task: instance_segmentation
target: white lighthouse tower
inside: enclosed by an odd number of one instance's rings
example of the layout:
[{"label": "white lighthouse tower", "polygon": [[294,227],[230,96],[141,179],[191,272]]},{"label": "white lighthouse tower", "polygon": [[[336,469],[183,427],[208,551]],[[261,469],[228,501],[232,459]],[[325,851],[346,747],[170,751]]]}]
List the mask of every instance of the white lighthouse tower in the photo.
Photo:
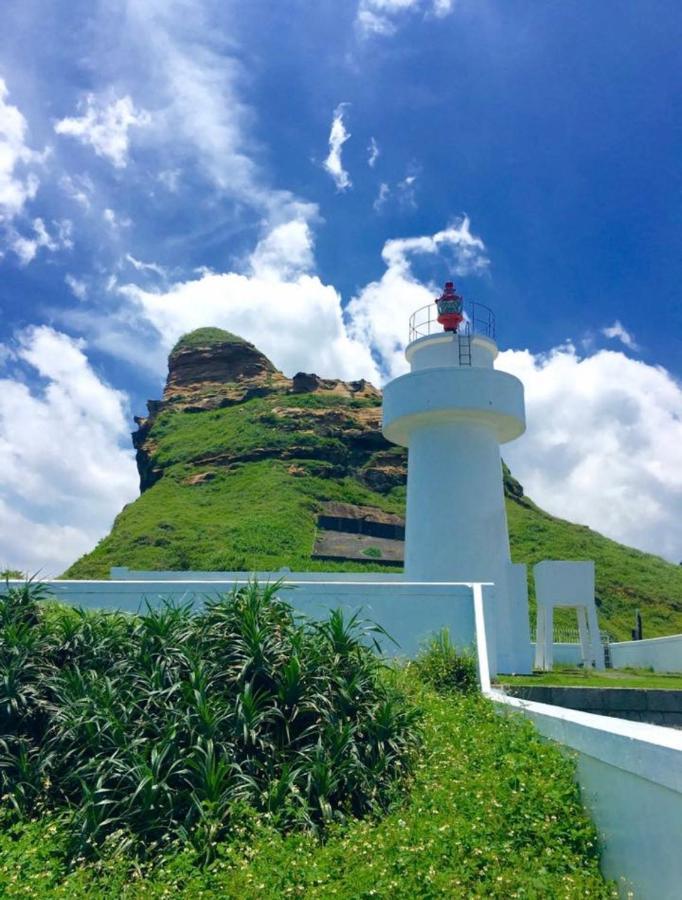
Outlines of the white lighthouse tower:
[{"label": "white lighthouse tower", "polygon": [[388,440],[408,448],[408,466],[405,552],[405,577],[411,581],[484,581],[496,584],[488,613],[498,671],[530,671],[530,651],[525,567],[511,565],[500,447],[525,432],[524,392],[522,383],[512,375],[493,368],[497,352],[493,312],[479,304],[467,304],[466,312],[450,281],[441,297],[412,316],[406,356],[412,371],[385,385],[383,400],[383,433]]}]

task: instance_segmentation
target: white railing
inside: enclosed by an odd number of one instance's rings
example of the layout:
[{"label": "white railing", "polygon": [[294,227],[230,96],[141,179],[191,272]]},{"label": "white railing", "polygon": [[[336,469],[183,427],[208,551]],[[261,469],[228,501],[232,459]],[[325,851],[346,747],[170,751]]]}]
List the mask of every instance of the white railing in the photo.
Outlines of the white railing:
[{"label": "white railing", "polygon": [[[467,301],[463,308],[464,319],[457,332],[463,335],[472,335],[477,334],[495,339],[495,317],[493,311],[483,304]],[[420,308],[410,316],[409,325],[409,343],[420,337],[425,337],[434,334],[443,333],[443,327],[437,320],[438,312],[435,302]]]}]

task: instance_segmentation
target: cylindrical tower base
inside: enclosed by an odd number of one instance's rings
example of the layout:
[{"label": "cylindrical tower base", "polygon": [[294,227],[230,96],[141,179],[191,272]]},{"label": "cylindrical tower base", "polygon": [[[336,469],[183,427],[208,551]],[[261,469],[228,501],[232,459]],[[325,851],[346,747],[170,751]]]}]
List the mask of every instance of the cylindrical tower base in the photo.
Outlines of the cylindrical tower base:
[{"label": "cylindrical tower base", "polygon": [[426,425],[414,430],[409,443],[407,496],[405,573],[408,579],[418,581],[499,581],[500,574],[510,559],[499,446],[495,432],[488,426],[464,420],[457,420]]}]

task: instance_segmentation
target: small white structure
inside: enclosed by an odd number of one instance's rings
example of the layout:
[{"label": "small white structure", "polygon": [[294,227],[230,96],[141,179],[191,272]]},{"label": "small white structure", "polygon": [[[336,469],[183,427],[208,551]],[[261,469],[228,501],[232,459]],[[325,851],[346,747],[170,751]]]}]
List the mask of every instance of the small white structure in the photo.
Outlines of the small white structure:
[{"label": "small white structure", "polygon": [[604,669],[604,655],[601,645],[595,602],[595,569],[593,561],[553,561],[545,560],[533,566],[537,605],[537,623],[535,661],[535,668],[547,671],[553,668],[553,612],[555,608],[575,608],[577,612],[582,659],[583,665]]},{"label": "small white structure", "polygon": [[[405,551],[405,578],[409,581],[482,581],[495,583],[495,609],[489,641],[494,642],[491,663],[493,671],[530,672],[531,658],[525,567],[512,566],[504,496],[500,445],[519,437],[525,430],[524,388],[521,382],[510,374],[493,369],[498,350],[494,337],[494,319],[486,307],[482,326],[474,319],[454,325],[456,330],[444,331],[440,302],[455,295],[450,283],[439,302],[439,324],[435,320],[435,303],[412,316],[410,340],[405,352],[412,371],[388,383],[383,390],[383,433],[389,441],[408,448],[408,466]],[[471,304],[474,315],[482,307]]]}]

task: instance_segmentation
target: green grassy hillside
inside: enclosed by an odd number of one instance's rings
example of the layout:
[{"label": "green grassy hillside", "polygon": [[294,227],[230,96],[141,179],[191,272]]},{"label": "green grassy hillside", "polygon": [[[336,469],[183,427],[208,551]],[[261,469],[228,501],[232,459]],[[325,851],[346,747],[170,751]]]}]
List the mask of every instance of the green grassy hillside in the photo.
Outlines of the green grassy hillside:
[{"label": "green grassy hillside", "polygon": [[[162,403],[150,404],[151,413],[134,437],[144,493],[117,516],[110,534],[64,574],[73,578],[107,577],[111,566],[151,569],[272,570],[287,566],[294,570],[378,570],[377,562],[337,564],[312,558],[317,513],[322,501],[335,500],[404,514],[406,458],[404,452],[386,443],[380,432],[380,394],[362,382],[347,384],[304,376],[286,380],[253,346],[219,329],[202,329],[182,339],[170,354],[168,383]],[[586,528],[550,516],[526,498],[520,485],[505,471],[505,484],[513,560],[531,564],[545,558],[595,559],[601,626],[617,638],[629,638],[636,608],[643,612],[645,637],[682,632],[682,569],[651,555],[624,547]]]}]

